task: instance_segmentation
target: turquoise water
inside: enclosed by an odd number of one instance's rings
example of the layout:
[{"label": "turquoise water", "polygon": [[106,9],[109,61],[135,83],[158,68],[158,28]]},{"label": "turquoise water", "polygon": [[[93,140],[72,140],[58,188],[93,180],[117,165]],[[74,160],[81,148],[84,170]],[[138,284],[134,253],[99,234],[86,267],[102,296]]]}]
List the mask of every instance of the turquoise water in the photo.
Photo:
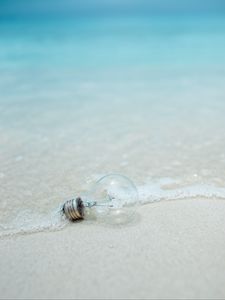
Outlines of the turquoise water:
[{"label": "turquoise water", "polygon": [[225,20],[224,15],[164,15],[160,16],[101,17],[55,18],[12,20],[4,20],[0,22],[0,52],[1,68],[63,68],[105,68],[113,66],[124,67],[146,66],[185,65],[220,64],[225,62],[224,54],[225,44],[224,34],[225,30]]},{"label": "turquoise water", "polygon": [[3,231],[36,229],[50,226],[45,221],[65,199],[87,189],[90,183],[102,175],[113,172],[120,173],[132,178],[140,192],[140,202],[145,203],[160,200],[200,197],[215,198],[225,198],[225,151],[225,18],[222,14],[186,15],[135,16],[60,18],[0,19],[0,197],[0,225]]}]

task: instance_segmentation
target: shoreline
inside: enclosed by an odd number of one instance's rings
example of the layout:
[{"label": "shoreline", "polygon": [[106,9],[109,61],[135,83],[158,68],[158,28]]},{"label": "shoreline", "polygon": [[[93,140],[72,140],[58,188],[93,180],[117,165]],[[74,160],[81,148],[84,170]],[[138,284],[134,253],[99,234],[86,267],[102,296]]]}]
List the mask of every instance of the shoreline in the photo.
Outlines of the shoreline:
[{"label": "shoreline", "polygon": [[159,204],[146,205],[138,208],[139,220],[135,223],[128,226],[107,226],[82,222],[70,225],[60,231],[39,233],[0,240],[1,246],[1,269],[0,282],[1,298],[37,298],[124,298],[188,298],[194,299],[207,298],[213,298],[222,299],[225,295],[225,289],[223,284],[225,273],[225,264],[223,259],[225,246],[224,236],[225,232],[224,220],[225,206],[222,201],[199,199],[194,200],[163,202]]}]

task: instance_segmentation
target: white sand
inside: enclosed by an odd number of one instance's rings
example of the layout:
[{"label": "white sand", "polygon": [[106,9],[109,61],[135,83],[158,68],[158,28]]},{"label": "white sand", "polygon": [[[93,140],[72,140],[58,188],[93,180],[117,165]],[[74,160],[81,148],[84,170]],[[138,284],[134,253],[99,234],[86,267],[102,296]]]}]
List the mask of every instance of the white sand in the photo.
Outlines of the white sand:
[{"label": "white sand", "polygon": [[225,292],[225,218],[225,201],[216,199],[206,200],[195,199],[195,200],[172,201],[146,205],[139,208],[139,221],[132,225],[119,227],[112,227],[95,224],[91,225],[85,222],[74,224],[60,231],[35,234],[0,240],[1,269],[0,284],[1,298],[193,298],[225,298]]},{"label": "white sand", "polygon": [[[193,199],[157,203],[139,207],[140,220],[129,226],[113,227],[85,222],[71,225],[58,232],[47,231],[29,235],[0,238],[0,298],[199,298],[225,298],[225,201],[214,198],[225,198],[225,100],[225,45],[224,16],[215,15],[210,17],[150,18],[95,18],[53,21],[41,19],[17,21],[3,20],[0,25],[0,57],[1,61],[0,80],[0,235],[32,228],[36,230],[52,224],[50,217],[63,201],[87,191],[89,186],[103,175],[117,173],[128,176],[141,192],[140,202],[172,199],[184,197]],[[208,196],[208,200],[199,199]]]}]

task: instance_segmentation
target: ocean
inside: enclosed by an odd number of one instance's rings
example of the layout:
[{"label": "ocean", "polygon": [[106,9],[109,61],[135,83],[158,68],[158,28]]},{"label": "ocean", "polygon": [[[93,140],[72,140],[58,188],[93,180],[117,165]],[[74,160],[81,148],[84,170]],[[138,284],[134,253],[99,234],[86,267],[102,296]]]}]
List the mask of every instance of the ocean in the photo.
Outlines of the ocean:
[{"label": "ocean", "polygon": [[139,204],[149,204],[156,201],[178,200],[199,197],[218,201],[225,198],[225,16],[219,13],[209,14],[171,14],[101,16],[97,15],[55,18],[0,18],[0,209],[0,236],[61,228],[63,223],[58,216],[59,207],[65,200],[85,192],[94,181],[108,173],[124,174],[133,180],[139,192]]}]

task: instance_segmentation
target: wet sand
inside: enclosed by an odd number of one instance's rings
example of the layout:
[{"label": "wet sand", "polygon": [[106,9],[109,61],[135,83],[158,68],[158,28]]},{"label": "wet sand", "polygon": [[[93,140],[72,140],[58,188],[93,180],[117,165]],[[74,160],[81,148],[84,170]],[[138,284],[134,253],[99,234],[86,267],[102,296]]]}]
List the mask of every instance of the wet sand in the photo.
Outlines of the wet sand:
[{"label": "wet sand", "polygon": [[217,199],[199,199],[187,200],[164,202],[142,206],[138,208],[138,217],[135,223],[125,226],[113,227],[83,222],[70,225],[60,231],[54,232],[47,232],[1,239],[0,253],[1,257],[0,266],[1,271],[0,282],[1,298],[97,298],[160,298],[223,299],[225,295],[224,281],[225,273],[224,251],[225,247],[225,223],[224,219],[225,209],[224,201]]}]

